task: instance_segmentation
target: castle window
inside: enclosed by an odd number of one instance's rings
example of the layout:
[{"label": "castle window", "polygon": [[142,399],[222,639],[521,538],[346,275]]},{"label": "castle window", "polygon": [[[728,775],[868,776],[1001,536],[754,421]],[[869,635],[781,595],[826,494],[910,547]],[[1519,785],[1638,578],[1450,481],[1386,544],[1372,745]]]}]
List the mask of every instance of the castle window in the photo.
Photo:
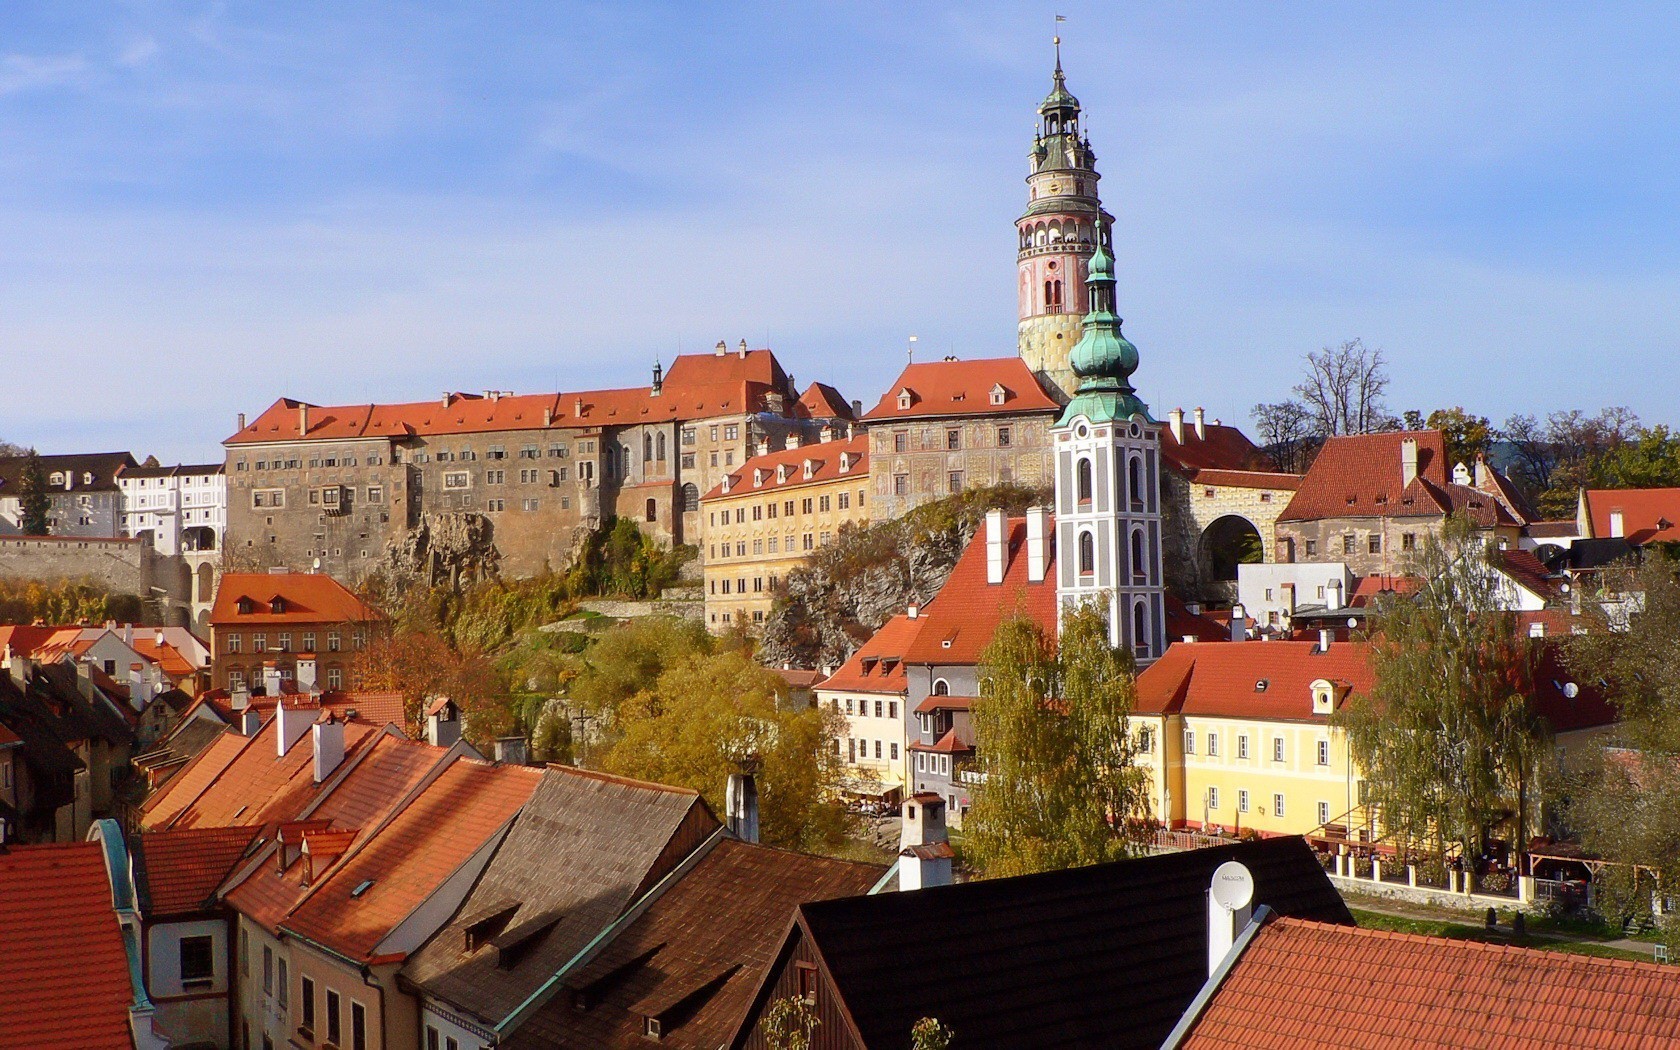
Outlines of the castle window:
[{"label": "castle window", "polygon": [[1129,479],[1130,497],[1133,503],[1140,506],[1145,504],[1143,480],[1142,460],[1136,456],[1129,459]]},{"label": "castle window", "polygon": [[1147,576],[1144,541],[1144,536],[1142,530],[1134,530],[1131,539],[1132,567],[1134,582],[1147,582]]},{"label": "castle window", "polygon": [[1134,606],[1133,615],[1133,631],[1134,651],[1139,656],[1148,656],[1150,652],[1150,647],[1146,606],[1141,600]]},{"label": "castle window", "polygon": [[655,522],[657,519],[657,504],[655,499],[647,499],[645,506],[645,520],[649,522]]},{"label": "castle window", "polygon": [[1091,460],[1087,458],[1080,458],[1077,463],[1076,472],[1077,480],[1076,485],[1078,502],[1082,505],[1088,504],[1092,501],[1093,479],[1093,469]]},{"label": "castle window", "polygon": [[1078,544],[1078,570],[1081,576],[1094,575],[1094,536],[1090,531],[1080,532]]}]

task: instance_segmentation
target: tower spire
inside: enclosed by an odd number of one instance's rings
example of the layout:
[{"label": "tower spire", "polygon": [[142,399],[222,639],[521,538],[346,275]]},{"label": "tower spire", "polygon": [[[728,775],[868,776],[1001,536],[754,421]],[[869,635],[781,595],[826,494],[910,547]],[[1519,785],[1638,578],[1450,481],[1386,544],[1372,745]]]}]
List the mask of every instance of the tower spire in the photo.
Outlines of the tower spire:
[{"label": "tower spire", "polygon": [[1081,413],[1094,422],[1128,418],[1135,414],[1149,419],[1147,406],[1138,398],[1130,380],[1139,363],[1138,350],[1121,334],[1122,320],[1115,312],[1115,279],[1112,259],[1104,245],[1104,222],[1099,218],[1095,224],[1095,248],[1088,262],[1087,291],[1089,310],[1081,320],[1081,336],[1070,355],[1070,368],[1078,378],[1077,392],[1061,417],[1065,421]]}]

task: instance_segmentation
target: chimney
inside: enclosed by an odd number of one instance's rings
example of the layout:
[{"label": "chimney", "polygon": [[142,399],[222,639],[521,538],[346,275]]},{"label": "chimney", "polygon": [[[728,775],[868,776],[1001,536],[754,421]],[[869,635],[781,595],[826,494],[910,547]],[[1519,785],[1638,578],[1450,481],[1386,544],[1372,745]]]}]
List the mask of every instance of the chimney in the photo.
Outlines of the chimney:
[{"label": "chimney", "polygon": [[906,614],[908,619],[914,620],[919,617],[919,606],[915,603],[910,603],[907,608]]},{"label": "chimney", "polygon": [[748,352],[748,346],[746,341],[743,337],[740,341],[738,349],[738,357],[744,360]]},{"label": "chimney", "polygon": [[904,802],[899,867],[899,886],[901,891],[910,891],[932,886],[950,885],[952,881],[952,859],[954,855],[949,843],[945,819],[945,802],[938,794],[926,792],[913,795]]},{"label": "chimney", "polygon": [[238,430],[243,431],[247,425],[247,418],[245,413],[242,412],[237,415]]},{"label": "chimney", "polygon": [[146,675],[144,665],[140,663],[132,663],[129,669],[128,682],[130,693],[130,704],[137,711],[143,710],[153,697],[149,687],[151,683]]},{"label": "chimney", "polygon": [[1035,505],[1026,511],[1026,546],[1028,581],[1034,583],[1043,582],[1046,574],[1049,551],[1049,508]]},{"label": "chimney", "polygon": [[132,623],[125,623],[122,630],[121,637],[124,644],[128,646],[132,647],[134,643],[134,632]]},{"label": "chimney", "polygon": [[154,631],[154,646],[161,648],[166,644],[166,637],[163,629],[160,627]]},{"label": "chimney", "polygon": [[1007,563],[1007,520],[1004,511],[998,507],[987,512],[984,525],[987,560],[987,582],[994,585],[1002,583]]},{"label": "chimney", "polygon": [[282,694],[282,677],[278,666],[265,665],[262,670],[265,695],[270,697],[279,698]]},{"label": "chimney", "polygon": [[726,341],[720,339],[715,346],[715,356],[722,357],[726,355],[727,349]]},{"label": "chimney", "polygon": [[585,406],[582,397],[574,398],[574,415],[581,418],[584,414],[584,410]]},{"label": "chimney", "polygon": [[759,806],[755,775],[748,770],[729,774],[726,786],[726,818],[728,829],[738,838],[745,842],[754,843],[759,842]]},{"label": "chimney", "polygon": [[495,762],[506,765],[527,765],[527,742],[524,736],[517,736],[496,737],[493,747]]},{"label": "chimney", "polygon": [[319,785],[343,762],[345,752],[344,723],[330,712],[325,720],[315,722],[312,727],[313,737],[313,781]]},{"label": "chimney", "polygon": [[784,450],[792,450],[801,447],[800,442],[800,436],[797,430],[788,432],[784,440]]},{"label": "chimney", "polygon": [[1176,407],[1169,412],[1169,429],[1176,444],[1182,445],[1184,440],[1184,412],[1182,408]]},{"label": "chimney", "polygon": [[240,712],[236,723],[239,733],[248,738],[254,736],[260,730],[262,723],[262,716],[256,708],[246,706]]},{"label": "chimney", "polygon": [[1252,916],[1253,876],[1244,865],[1236,861],[1226,861],[1214,870],[1208,893],[1208,972],[1210,976],[1217,971],[1229,953],[1239,932],[1246,927]]},{"label": "chimney", "polygon": [[277,757],[284,757],[291,748],[308,730],[314,716],[313,710],[307,710],[281,701],[276,703],[277,735]]},{"label": "chimney", "polygon": [[299,654],[295,664],[295,675],[298,688],[300,692],[313,693],[317,691],[317,661],[313,654]]},{"label": "chimney", "polygon": [[1319,653],[1328,653],[1330,649],[1333,638],[1333,631],[1329,628],[1321,628],[1319,631]]},{"label": "chimney", "polygon": [[833,427],[829,424],[825,423],[819,430],[819,441],[826,444],[833,441],[835,434]]},{"label": "chimney", "polygon": [[300,403],[298,407],[299,436],[307,436],[309,428],[309,405]]},{"label": "chimney", "polygon": [[1296,608],[1296,585],[1293,581],[1281,584],[1282,602],[1286,613],[1292,615]]},{"label": "chimney", "polygon": [[1408,486],[1416,479],[1418,472],[1418,451],[1416,439],[1411,437],[1405,437],[1401,443],[1401,458],[1402,480],[1403,486]]},{"label": "chimney", "polygon": [[1327,598],[1326,605],[1329,610],[1338,610],[1346,607],[1343,598],[1343,581],[1339,578],[1333,578],[1327,582]]},{"label": "chimney", "polygon": [[250,690],[248,686],[242,684],[230,690],[229,704],[231,709],[238,712],[247,710],[250,705]]},{"label": "chimney", "polygon": [[1246,614],[1243,606],[1239,603],[1233,605],[1231,609],[1230,632],[1230,640],[1236,642],[1245,641],[1247,636],[1246,629]]},{"label": "chimney", "polygon": [[[77,680],[77,687],[85,699],[92,701],[94,691],[91,676],[92,666],[91,659],[84,658],[76,662]],[[9,658],[10,651],[8,646],[7,653]]]},{"label": "chimney", "polygon": [[1611,538],[1621,538],[1625,536],[1625,524],[1623,511],[1618,509],[1609,512],[1609,533]]},{"label": "chimney", "polygon": [[863,408],[861,400],[855,399],[851,403],[852,412],[854,418],[860,418],[863,414]]},{"label": "chimney", "polygon": [[1198,407],[1194,409],[1193,418],[1193,424],[1197,440],[1205,440],[1206,434],[1204,415],[1204,411],[1202,407]]},{"label": "chimney", "polygon": [[552,406],[545,406],[543,414],[543,424],[546,428],[553,425],[554,412]]},{"label": "chimney", "polygon": [[761,456],[768,455],[770,450],[768,438],[761,438],[757,444],[756,449],[756,455]]},{"label": "chimney", "polygon": [[435,703],[427,715],[425,734],[427,742],[435,746],[450,747],[461,738],[459,711],[450,699],[444,698],[441,702]]}]

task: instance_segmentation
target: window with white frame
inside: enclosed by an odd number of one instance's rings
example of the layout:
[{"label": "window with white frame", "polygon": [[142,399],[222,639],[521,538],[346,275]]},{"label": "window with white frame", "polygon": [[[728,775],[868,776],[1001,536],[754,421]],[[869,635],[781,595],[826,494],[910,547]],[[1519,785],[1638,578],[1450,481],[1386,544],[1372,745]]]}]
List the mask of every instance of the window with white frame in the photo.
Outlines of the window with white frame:
[{"label": "window with white frame", "polygon": [[1282,818],[1285,814],[1285,796],[1280,793],[1274,793],[1272,797],[1273,803],[1273,816]]},{"label": "window with white frame", "polygon": [[1239,759],[1249,759],[1249,737],[1245,734],[1240,734],[1237,738],[1237,750],[1236,757]]},{"label": "window with white frame", "polygon": [[1249,812],[1249,792],[1245,789],[1239,789],[1237,793],[1237,810],[1240,814]]},{"label": "window with white frame", "polygon": [[1284,739],[1281,737],[1273,737],[1273,761],[1281,763],[1285,760],[1285,750]]},{"label": "window with white frame", "polygon": [[1330,765],[1329,744],[1327,740],[1319,740],[1316,745],[1317,759],[1317,765],[1322,766],[1326,766]]},{"label": "window with white frame", "polygon": [[1192,756],[1195,752],[1195,735],[1193,730],[1187,729],[1184,732],[1184,753]]},{"label": "window with white frame", "polygon": [[1317,806],[1318,824],[1323,825],[1328,823],[1330,819],[1330,804],[1326,801],[1318,801]]}]

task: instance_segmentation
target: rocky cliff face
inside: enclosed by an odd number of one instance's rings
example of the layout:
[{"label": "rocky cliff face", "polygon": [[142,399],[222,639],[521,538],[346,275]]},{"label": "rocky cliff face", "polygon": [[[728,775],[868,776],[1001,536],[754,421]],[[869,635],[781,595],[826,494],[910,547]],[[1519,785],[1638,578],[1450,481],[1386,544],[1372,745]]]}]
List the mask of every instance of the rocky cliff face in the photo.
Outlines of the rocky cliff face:
[{"label": "rocky cliff face", "polygon": [[1048,500],[1048,493],[1017,485],[972,491],[924,505],[893,521],[842,530],[834,542],[812,555],[801,569],[790,573],[760,639],[759,657],[767,666],[830,669],[838,667],[891,616],[913,603],[932,601],[975,534],[987,510],[998,506],[1013,514]]},{"label": "rocky cliff face", "polygon": [[445,585],[457,589],[466,584],[493,577],[497,571],[499,554],[494,544],[491,522],[485,516],[475,513],[425,514],[417,527],[391,540],[384,553],[382,572],[395,593],[400,593],[413,583],[431,586]]}]

